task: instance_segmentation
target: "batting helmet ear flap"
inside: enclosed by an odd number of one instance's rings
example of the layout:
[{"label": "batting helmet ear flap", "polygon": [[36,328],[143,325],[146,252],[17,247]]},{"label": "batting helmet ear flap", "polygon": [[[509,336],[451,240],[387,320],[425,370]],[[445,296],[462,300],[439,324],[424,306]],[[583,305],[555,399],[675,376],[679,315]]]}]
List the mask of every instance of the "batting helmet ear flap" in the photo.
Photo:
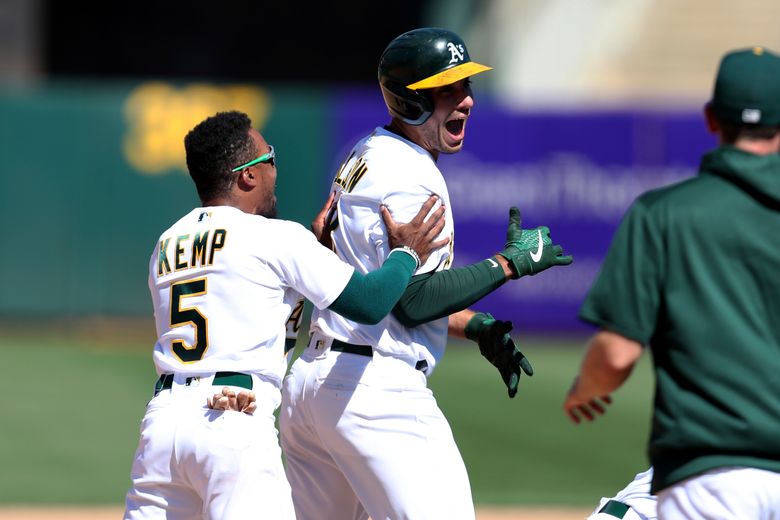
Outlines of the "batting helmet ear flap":
[{"label": "batting helmet ear flap", "polygon": [[433,111],[433,104],[428,94],[409,89],[400,83],[389,80],[385,80],[381,85],[382,93],[389,112],[392,116],[400,119],[406,123],[414,126],[421,125],[430,117]]}]

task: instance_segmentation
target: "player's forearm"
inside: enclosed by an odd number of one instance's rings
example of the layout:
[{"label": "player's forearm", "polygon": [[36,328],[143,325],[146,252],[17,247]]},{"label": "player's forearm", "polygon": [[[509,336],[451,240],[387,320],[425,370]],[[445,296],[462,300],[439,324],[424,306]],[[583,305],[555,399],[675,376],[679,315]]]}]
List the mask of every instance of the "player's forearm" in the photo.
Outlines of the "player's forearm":
[{"label": "player's forearm", "polygon": [[450,315],[448,319],[448,335],[451,336],[466,339],[465,329],[468,322],[476,313],[476,312],[469,309],[466,309]]},{"label": "player's forearm", "polygon": [[417,264],[411,256],[403,252],[392,252],[381,268],[364,275],[354,272],[347,285],[339,296],[328,308],[355,322],[367,324],[375,324],[382,320],[392,309],[404,292]]},{"label": "player's forearm", "polygon": [[498,262],[495,257],[463,267],[414,276],[400,300],[393,310],[393,314],[404,326],[411,327],[459,312],[473,304],[502,285],[512,275],[504,263]]},{"label": "player's forearm", "polygon": [[636,363],[643,353],[643,348],[639,343],[612,332],[606,331],[600,331],[593,336],[588,345],[573,392],[583,400],[610,394],[622,386],[625,381],[630,375]]}]

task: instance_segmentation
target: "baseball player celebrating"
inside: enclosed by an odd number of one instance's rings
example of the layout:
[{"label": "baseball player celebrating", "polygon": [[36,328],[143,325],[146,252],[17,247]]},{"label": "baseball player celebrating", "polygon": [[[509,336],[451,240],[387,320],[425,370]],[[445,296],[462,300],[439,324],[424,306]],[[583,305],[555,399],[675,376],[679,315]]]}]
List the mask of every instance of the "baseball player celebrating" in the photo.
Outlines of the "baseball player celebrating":
[{"label": "baseball player celebrating", "polygon": [[[289,486],[285,478],[273,415],[280,401],[281,380],[288,366],[284,354],[287,323],[303,295],[319,308],[329,308],[359,322],[376,323],[396,304],[419,262],[425,262],[431,250],[444,246],[448,240],[436,240],[444,226],[443,209],[432,210],[436,197],[429,198],[408,225],[397,225],[384,209],[384,246],[391,251],[378,271],[359,273],[318,242],[313,234],[295,222],[275,220],[276,152],[252,126],[249,117],[239,112],[222,112],[199,123],[185,138],[187,165],[202,203],[161,234],[150,260],[149,280],[158,337],[152,357],[159,377],[141,425],[140,440],[132,468],[132,485],[126,496],[125,519],[165,519],[294,518]],[[207,398],[223,385],[232,391],[251,390],[251,406],[246,396],[232,405],[253,414],[208,410]]]},{"label": "baseball player celebrating", "polygon": [[[512,208],[505,248],[497,255],[464,268],[451,269],[453,246],[436,251],[420,267],[394,312],[375,325],[362,325],[322,308],[313,312],[310,342],[285,379],[280,414],[280,433],[297,516],[300,520],[343,519],[473,519],[475,515],[467,472],[449,426],[426,383],[443,354],[448,333],[477,340],[482,353],[497,367],[512,397],[516,391],[521,369],[530,375],[532,369],[510,338],[511,323],[464,309],[510,279],[572,262],[550,239],[548,229],[522,230],[519,210]],[[438,194],[446,211],[446,224],[441,236],[452,238],[454,229],[447,188],[436,161],[440,153],[457,153],[463,145],[467,120],[474,104],[469,77],[491,68],[472,61],[462,39],[450,30],[423,27],[403,34],[389,43],[380,60],[378,80],[393,121],[356,143],[334,180],[336,198],[328,235],[337,254],[363,273],[379,267],[390,252],[376,208],[384,203],[399,220],[410,216],[431,193]]]}]

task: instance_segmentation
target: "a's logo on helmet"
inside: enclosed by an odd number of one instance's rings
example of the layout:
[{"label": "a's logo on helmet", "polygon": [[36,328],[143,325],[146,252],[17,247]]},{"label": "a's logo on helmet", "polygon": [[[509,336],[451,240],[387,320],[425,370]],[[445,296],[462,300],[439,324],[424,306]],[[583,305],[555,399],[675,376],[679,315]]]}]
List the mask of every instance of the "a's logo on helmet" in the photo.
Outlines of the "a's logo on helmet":
[{"label": "a's logo on helmet", "polygon": [[465,50],[462,44],[457,45],[451,42],[448,42],[447,47],[451,53],[451,57],[450,64],[458,62],[463,61],[464,57],[464,52]]},{"label": "a's logo on helmet", "polygon": [[760,122],[761,118],[761,111],[758,109],[747,108],[742,110],[741,118],[743,123],[755,124]]}]

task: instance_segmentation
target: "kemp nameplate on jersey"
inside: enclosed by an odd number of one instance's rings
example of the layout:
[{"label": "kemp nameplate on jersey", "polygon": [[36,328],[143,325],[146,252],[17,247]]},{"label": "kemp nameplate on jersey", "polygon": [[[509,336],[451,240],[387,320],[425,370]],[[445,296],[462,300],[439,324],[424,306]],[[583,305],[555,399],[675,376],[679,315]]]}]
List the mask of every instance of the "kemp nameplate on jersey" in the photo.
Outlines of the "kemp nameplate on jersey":
[{"label": "kemp nameplate on jersey", "polygon": [[[163,238],[159,244],[158,266],[157,273],[159,277],[173,272],[196,267],[213,265],[215,253],[224,247],[226,239],[226,230],[222,228],[196,232],[193,238],[188,234],[180,235],[175,238],[174,246],[171,248],[172,237]],[[172,255],[174,269],[171,269],[171,263],[169,257],[169,250]]]}]

